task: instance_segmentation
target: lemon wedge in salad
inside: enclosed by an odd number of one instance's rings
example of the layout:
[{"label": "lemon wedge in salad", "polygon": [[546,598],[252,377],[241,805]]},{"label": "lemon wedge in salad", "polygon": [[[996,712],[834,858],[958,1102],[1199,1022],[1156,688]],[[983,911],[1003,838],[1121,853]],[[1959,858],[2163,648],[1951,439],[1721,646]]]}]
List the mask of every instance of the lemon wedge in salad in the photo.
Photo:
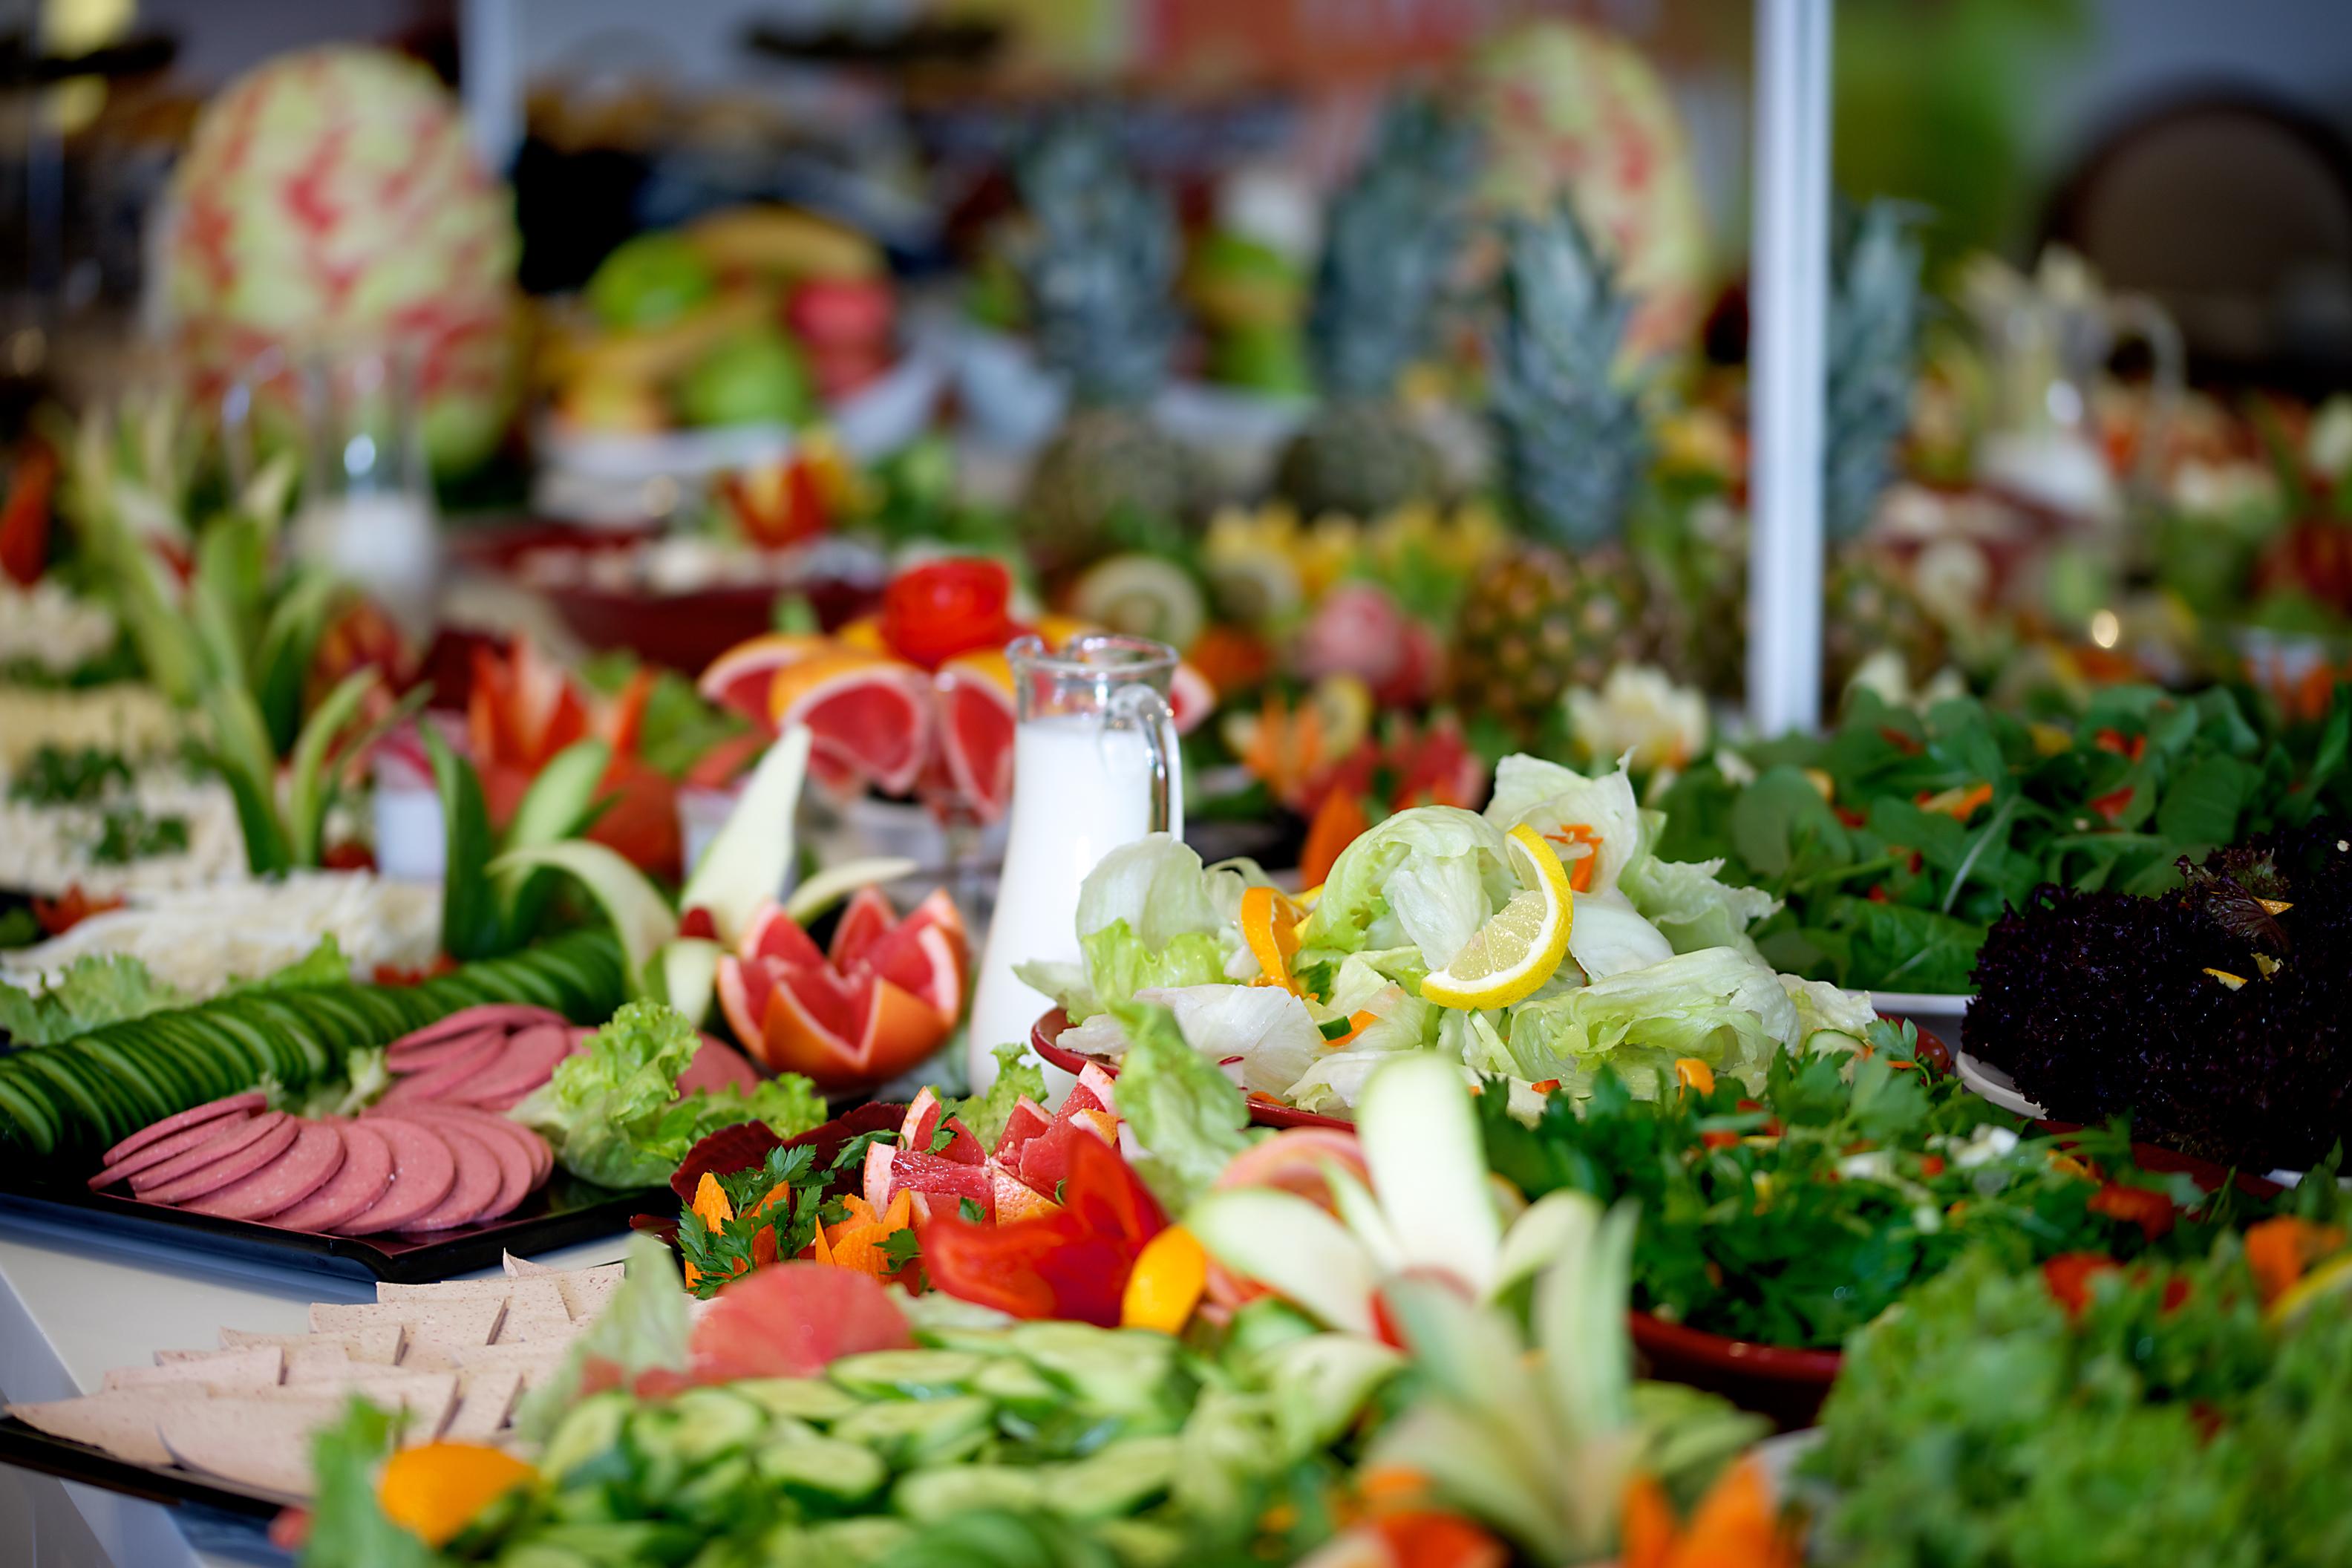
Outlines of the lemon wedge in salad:
[{"label": "lemon wedge in salad", "polygon": [[1442,970],[1430,973],[1421,984],[1423,997],[1441,1005],[1477,1010],[1508,1006],[1531,994],[1558,969],[1567,952],[1573,919],[1573,898],[1567,872],[1549,844],[1530,826],[1513,827],[1507,837],[1508,852],[1524,890],[1515,895],[1480,928]]}]

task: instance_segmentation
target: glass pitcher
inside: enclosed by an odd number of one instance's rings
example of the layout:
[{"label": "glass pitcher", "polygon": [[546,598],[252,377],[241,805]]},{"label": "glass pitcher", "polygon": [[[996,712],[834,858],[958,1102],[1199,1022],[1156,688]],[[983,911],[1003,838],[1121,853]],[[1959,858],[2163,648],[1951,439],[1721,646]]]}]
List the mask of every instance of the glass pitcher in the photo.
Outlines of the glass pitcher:
[{"label": "glass pitcher", "polygon": [[2138,339],[2147,344],[2153,366],[2148,418],[2138,440],[2131,489],[2144,496],[2156,484],[2164,437],[2181,392],[2183,349],[2178,330],[2161,307],[2147,296],[2109,294],[2087,263],[2064,247],[2052,246],[2030,277],[1990,257],[1979,258],[1965,279],[1963,292],[1986,352],[1991,384],[1990,426],[1979,447],[1978,472],[1986,482],[2056,510],[2103,523],[2117,520],[2125,499],[2109,467],[2094,416],[2093,395],[2109,358],[2120,342]]},{"label": "glass pitcher", "polygon": [[[1053,1003],[1013,974],[1013,964],[1034,961],[1076,963],[1081,956],[1075,928],[1080,882],[1108,851],[1157,831],[1182,834],[1181,765],[1168,696],[1179,655],[1167,645],[1118,633],[1076,636],[1054,651],[1034,635],[1016,640],[1007,649],[1015,691],[1014,773],[1002,880],[984,946],[968,1034],[969,1062],[975,1090],[993,1080],[995,1047],[1028,1039],[1033,1025]],[[1058,1099],[1068,1081],[1048,1070]]]}]

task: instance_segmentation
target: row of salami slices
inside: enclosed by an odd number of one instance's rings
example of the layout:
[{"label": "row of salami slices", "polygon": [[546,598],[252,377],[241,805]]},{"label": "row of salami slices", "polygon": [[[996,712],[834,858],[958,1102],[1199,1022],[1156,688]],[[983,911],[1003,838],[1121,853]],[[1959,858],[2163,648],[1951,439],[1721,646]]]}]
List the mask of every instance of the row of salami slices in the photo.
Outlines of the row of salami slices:
[{"label": "row of salami slices", "polygon": [[89,1184],[99,1191],[127,1185],[132,1197],[199,1213],[314,1233],[358,1236],[396,1231],[430,1233],[503,1217],[544,1183],[553,1169],[553,1152],[540,1134],[500,1114],[543,1083],[583,1036],[556,1013],[520,1005],[492,1005],[464,1010],[391,1044],[385,1063],[397,1080],[376,1104],[356,1118],[305,1119],[268,1110],[259,1090],[224,1098],[156,1122],[112,1147]]}]

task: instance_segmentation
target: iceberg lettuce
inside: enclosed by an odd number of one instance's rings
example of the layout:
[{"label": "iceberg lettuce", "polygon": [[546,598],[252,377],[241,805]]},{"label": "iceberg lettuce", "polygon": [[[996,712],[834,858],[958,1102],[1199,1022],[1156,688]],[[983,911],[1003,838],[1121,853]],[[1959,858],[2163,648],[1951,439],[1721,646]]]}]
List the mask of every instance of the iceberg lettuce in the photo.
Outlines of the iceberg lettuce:
[{"label": "iceberg lettuce", "polygon": [[1754,1084],[1775,1048],[1801,1039],[1800,1010],[1773,970],[1728,946],[1699,950],[1520,1005],[1510,1013],[1506,1038],[1512,1076],[1536,1080],[1553,1079],[1580,1083],[1606,1060],[1641,1089],[1648,1089],[1652,1068],[1670,1069],[1675,1059],[1689,1056]]},{"label": "iceberg lettuce", "polygon": [[1227,984],[1225,953],[1215,936],[1197,931],[1180,932],[1155,946],[1145,942],[1122,918],[1080,937],[1087,983],[1084,995],[1071,994],[1065,1003],[1076,1002],[1087,1012],[1124,1006],[1147,989]]},{"label": "iceberg lettuce", "polygon": [[[1623,763],[1612,773],[1590,778],[1561,765],[1520,754],[1504,758],[1497,766],[1495,791],[1484,816],[1500,833],[1525,823],[1549,838],[1578,826],[1592,836],[1591,869],[1578,891],[1601,896],[1615,890],[1624,868],[1647,854],[1648,833]],[[1564,858],[1573,872],[1580,860]]]},{"label": "iceberg lettuce", "polygon": [[1601,895],[1575,895],[1569,948],[1570,956],[1589,980],[1597,980],[1643,968],[1672,957],[1675,951],[1668,938],[1618,891]]},{"label": "iceberg lettuce", "polygon": [[1083,959],[1083,981],[1066,965],[1024,964],[1023,979],[1060,1001],[1074,1021],[1131,1002],[1139,990],[1250,979],[1258,970],[1237,925],[1239,904],[1250,880],[1241,868],[1204,867],[1196,851],[1166,833],[1156,833],[1107,853],[1081,884],[1076,926]]},{"label": "iceberg lettuce", "polygon": [[[1150,1187],[1171,1215],[1179,1215],[1212,1186],[1224,1167],[1249,1145],[1247,1106],[1239,1090],[1191,1041],[1171,1007],[1145,1004],[1120,1009],[1116,1017],[1131,1043],[1123,1057],[1116,1090],[1117,1106],[1144,1152],[1136,1164]],[[1297,999],[1273,988],[1202,987],[1236,994],[1259,994]]]},{"label": "iceberg lettuce", "polygon": [[1624,869],[1620,886],[1634,906],[1667,938],[1679,953],[1717,946],[1732,946],[1752,955],[1755,950],[1746,933],[1749,925],[1778,911],[1781,902],[1761,889],[1727,886],[1717,879],[1723,861],[1685,862],[1665,861],[1645,854]]},{"label": "iceberg lettuce", "polygon": [[1300,931],[1302,967],[1319,954],[1338,955],[1411,943],[1430,970],[1442,967],[1518,887],[1508,867],[1502,831],[1475,814],[1450,806],[1423,806],[1402,811],[1371,828],[1351,844],[1334,865],[1314,911]]}]

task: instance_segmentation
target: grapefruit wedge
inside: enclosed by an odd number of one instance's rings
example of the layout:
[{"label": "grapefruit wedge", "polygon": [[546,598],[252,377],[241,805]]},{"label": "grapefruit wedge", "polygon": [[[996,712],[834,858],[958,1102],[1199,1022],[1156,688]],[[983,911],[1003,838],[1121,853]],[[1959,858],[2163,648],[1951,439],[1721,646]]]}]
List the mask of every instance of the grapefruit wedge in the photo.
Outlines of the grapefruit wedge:
[{"label": "grapefruit wedge", "polygon": [[1001,649],[959,656],[946,662],[933,678],[938,705],[938,743],[950,782],[983,824],[1001,820],[1011,801],[1016,717],[1010,665]]},{"label": "grapefruit wedge", "polygon": [[846,973],[889,933],[898,918],[887,897],[877,888],[870,886],[860,889],[850,900],[837,922],[828,952],[831,963]]},{"label": "grapefruit wedge", "polygon": [[922,673],[898,660],[834,646],[778,668],[772,676],[765,718],[780,730],[798,722],[813,732],[814,772],[835,788],[868,784],[887,795],[903,795],[913,787],[931,751],[931,700]]},{"label": "grapefruit wedge", "polygon": [[764,727],[770,724],[769,699],[778,672],[784,668],[833,647],[832,640],[819,635],[770,633],[740,642],[714,659],[698,680],[698,690],[706,700],[743,715]]},{"label": "grapefruit wedge", "polygon": [[[914,1066],[942,1044],[962,1010],[966,964],[963,925],[951,900],[937,893],[901,920],[879,892],[853,903],[861,929],[834,945],[843,962],[821,950],[800,924],[772,901],[749,921],[735,952],[719,963],[716,987],[722,1012],[744,1049],[772,1070],[802,1072],[825,1090],[844,1090],[884,1081]],[[965,1156],[976,1160],[981,1151],[975,1142]]]}]

